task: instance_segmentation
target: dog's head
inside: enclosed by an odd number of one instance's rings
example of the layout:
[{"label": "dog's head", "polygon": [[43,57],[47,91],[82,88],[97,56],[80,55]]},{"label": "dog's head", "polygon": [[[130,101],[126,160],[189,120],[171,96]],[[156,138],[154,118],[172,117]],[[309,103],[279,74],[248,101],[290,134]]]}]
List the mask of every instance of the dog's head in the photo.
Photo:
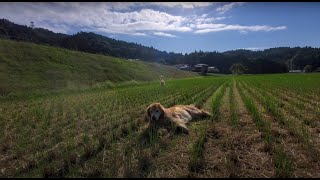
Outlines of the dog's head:
[{"label": "dog's head", "polygon": [[154,103],[152,104],[148,107],[146,111],[147,111],[146,114],[150,122],[156,122],[162,119],[163,119],[164,115],[164,107],[159,103]]}]

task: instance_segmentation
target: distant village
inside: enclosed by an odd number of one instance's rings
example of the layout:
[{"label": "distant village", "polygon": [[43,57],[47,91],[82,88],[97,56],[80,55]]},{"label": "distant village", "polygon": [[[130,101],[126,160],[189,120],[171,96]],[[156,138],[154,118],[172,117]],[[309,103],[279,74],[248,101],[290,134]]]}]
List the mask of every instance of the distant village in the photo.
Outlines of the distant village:
[{"label": "distant village", "polygon": [[188,71],[201,72],[205,69],[206,72],[207,70],[207,73],[219,73],[219,69],[218,68],[213,66],[209,66],[206,64],[197,64],[193,66],[186,64],[178,64],[173,66],[181,70]]},{"label": "distant village", "polygon": [[[220,72],[218,68],[214,66],[209,66],[206,64],[198,64],[194,65],[184,64],[175,64],[177,65],[172,65],[176,68],[185,71],[189,71],[205,73],[218,73]],[[290,66],[289,73],[305,73],[305,70],[298,69],[294,69],[291,67]],[[126,60],[133,61],[142,61],[139,59],[128,59]],[[315,72],[320,72],[320,68],[314,71]],[[164,64],[166,64],[165,62]]]},{"label": "distant village", "polygon": [[[193,65],[183,64],[177,64],[172,66],[176,67],[178,69],[185,71],[201,72],[206,71],[208,73],[219,73],[219,69],[218,68],[213,66],[209,66],[206,64],[198,64],[191,66]],[[126,59],[129,61],[142,61],[139,59]]]}]

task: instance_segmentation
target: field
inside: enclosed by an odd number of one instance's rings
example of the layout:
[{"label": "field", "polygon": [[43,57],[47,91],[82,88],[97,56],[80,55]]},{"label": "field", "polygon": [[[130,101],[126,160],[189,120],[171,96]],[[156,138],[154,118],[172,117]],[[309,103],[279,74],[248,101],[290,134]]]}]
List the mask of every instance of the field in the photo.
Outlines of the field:
[{"label": "field", "polygon": [[[320,74],[276,74],[272,75],[252,75],[209,77],[197,77],[167,80],[165,87],[161,87],[157,81],[148,83],[106,89],[102,88],[84,91],[53,94],[49,96],[4,97],[0,99],[0,159],[0,177],[320,177]],[[145,132],[144,127],[147,123],[144,118],[144,113],[147,106],[154,102],[159,102],[167,107],[177,104],[196,104],[212,113],[212,118],[189,123],[190,134],[177,133],[173,135],[166,136]]]},{"label": "field", "polygon": [[72,51],[66,49],[24,42],[19,42],[8,40],[0,39],[0,96],[7,95],[15,96],[26,95],[26,92],[39,94],[55,92],[68,91],[72,90],[76,91],[104,87],[111,87],[118,82],[136,84],[142,82],[157,80],[160,74],[166,78],[182,78],[195,76],[196,74],[189,72],[177,70],[175,67],[155,63],[151,63],[139,61],[130,61],[109,56]]}]

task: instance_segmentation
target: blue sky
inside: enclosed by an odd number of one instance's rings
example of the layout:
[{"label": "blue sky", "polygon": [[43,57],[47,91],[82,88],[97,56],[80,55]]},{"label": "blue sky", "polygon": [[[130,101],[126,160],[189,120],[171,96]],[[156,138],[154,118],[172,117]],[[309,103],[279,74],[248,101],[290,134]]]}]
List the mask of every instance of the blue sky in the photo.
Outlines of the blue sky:
[{"label": "blue sky", "polygon": [[168,52],[187,53],[195,51],[223,51],[239,49],[261,50],[267,48],[283,46],[289,47],[304,46],[320,47],[320,3],[314,2],[305,3],[301,2],[248,2],[244,3],[238,2],[230,2],[226,3],[220,2],[151,2],[147,3],[135,2],[115,2],[111,3],[105,2],[60,2],[56,3],[50,2],[46,3],[32,2],[0,2],[0,18],[5,18],[18,24],[29,25],[32,20],[36,27],[42,27],[57,32],[72,34],[81,31],[93,32],[117,39],[138,43]]}]

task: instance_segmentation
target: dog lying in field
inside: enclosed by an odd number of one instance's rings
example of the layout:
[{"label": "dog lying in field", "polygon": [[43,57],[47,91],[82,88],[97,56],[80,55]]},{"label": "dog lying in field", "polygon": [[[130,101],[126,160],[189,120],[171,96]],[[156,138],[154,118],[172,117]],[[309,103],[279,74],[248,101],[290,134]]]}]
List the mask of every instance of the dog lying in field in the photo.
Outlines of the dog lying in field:
[{"label": "dog lying in field", "polygon": [[165,85],[165,82],[162,76],[160,76],[159,80],[160,78],[160,85],[163,86]]},{"label": "dog lying in field", "polygon": [[188,134],[189,130],[186,126],[187,123],[193,120],[201,118],[210,117],[210,113],[207,112],[203,110],[199,109],[193,105],[177,105],[169,108],[165,108],[159,103],[152,103],[146,110],[146,118],[148,119],[150,128],[157,128],[162,127],[166,129],[168,129],[174,126],[182,128],[182,130],[186,132]]}]

